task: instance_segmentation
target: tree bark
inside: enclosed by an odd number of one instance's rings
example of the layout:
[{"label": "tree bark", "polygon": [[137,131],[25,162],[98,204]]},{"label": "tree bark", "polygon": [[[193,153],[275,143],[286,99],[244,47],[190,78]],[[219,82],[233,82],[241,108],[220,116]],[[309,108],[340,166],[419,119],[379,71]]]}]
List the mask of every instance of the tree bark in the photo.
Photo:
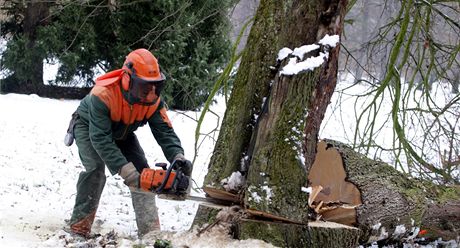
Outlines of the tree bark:
[{"label": "tree bark", "polygon": [[[305,58],[317,56],[322,52],[329,52],[329,56],[321,66],[290,76],[280,74],[283,68],[293,56],[282,61],[277,61],[277,53],[282,47],[294,48],[318,43],[325,35],[340,35],[347,4],[345,0],[325,1],[281,1],[267,0],[261,1],[249,37],[247,46],[237,75],[216,146],[212,157],[204,185],[222,189],[221,180],[240,170],[247,178],[244,194],[244,207],[304,223],[308,223],[307,196],[300,189],[307,184],[307,171],[314,159],[318,134],[320,125],[336,84],[338,54],[340,46],[335,46],[331,51],[325,46],[305,54]],[[281,239],[289,232],[284,228],[271,228],[270,235],[274,240]],[[246,228],[243,237],[263,238],[264,234],[257,228]],[[289,246],[300,247],[311,240],[293,239]]]},{"label": "tree bark", "polygon": [[229,233],[234,239],[259,239],[279,247],[308,247],[312,248],[331,247],[344,248],[348,247],[353,248],[358,246],[358,242],[361,231],[357,228],[330,222],[320,221],[309,222],[308,225],[295,224],[291,223],[284,223],[277,221],[254,219],[250,215],[242,215],[242,217],[230,222],[216,222],[220,212],[227,207],[205,203],[200,205],[197,211],[197,216],[192,225],[193,228],[197,227],[200,234],[210,230],[216,225],[223,225],[228,227]]},{"label": "tree bark", "polygon": [[[306,220],[307,213],[301,210],[306,206],[306,198],[299,189],[306,184],[306,173],[302,148],[302,132],[305,127],[305,117],[309,111],[313,112],[306,121],[314,120],[308,129],[311,142],[316,143],[317,133],[329,99],[334,89],[337,64],[338,47],[331,51],[330,59],[322,66],[314,70],[293,76],[279,76],[278,72],[283,64],[279,64],[275,68],[277,52],[283,47],[293,48],[308,44],[314,44],[326,34],[340,34],[347,1],[302,1],[268,1],[261,1],[249,38],[247,50],[242,60],[223,122],[218,141],[211,160],[204,184],[220,188],[220,181],[238,170],[245,172],[248,166],[247,176],[248,178],[245,202],[247,207],[261,210],[287,217]],[[320,52],[316,51],[308,55],[316,55]],[[265,108],[261,109],[265,97]],[[319,106],[315,104],[325,104],[326,106]],[[323,101],[320,97],[326,97]],[[314,158],[314,150],[311,154]]]},{"label": "tree bark", "polygon": [[[33,50],[36,49],[36,43],[38,27],[46,25],[49,14],[50,3],[42,1],[36,0],[31,0],[27,5],[25,9],[24,24],[24,28],[23,26],[25,36],[28,38],[27,49]],[[43,57],[37,56],[37,53],[30,53],[35,56],[35,58],[30,58],[31,61],[34,61],[33,65],[30,69],[32,73],[29,75],[33,75],[25,82],[32,88],[38,89],[43,83]]]},{"label": "tree bark", "polygon": [[244,167],[248,162],[247,158],[250,139],[256,123],[256,116],[260,114],[264,98],[268,97],[270,85],[273,79],[273,74],[269,68],[276,63],[276,54],[280,47],[278,43],[280,24],[277,20],[282,17],[278,7],[284,4],[277,1],[271,0],[261,2],[253,24],[237,75],[235,79],[232,91],[222,124],[218,139],[211,158],[204,184],[217,188],[222,188],[221,180],[229,176],[235,171],[241,170],[245,171]]}]

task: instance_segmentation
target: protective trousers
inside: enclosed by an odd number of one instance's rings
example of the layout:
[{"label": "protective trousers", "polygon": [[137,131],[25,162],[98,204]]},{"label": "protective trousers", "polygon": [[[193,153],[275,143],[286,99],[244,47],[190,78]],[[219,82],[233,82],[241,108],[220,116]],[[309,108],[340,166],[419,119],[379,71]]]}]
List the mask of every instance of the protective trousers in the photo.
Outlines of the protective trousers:
[{"label": "protective trousers", "polygon": [[[77,191],[75,203],[70,223],[71,230],[75,233],[85,236],[89,235],[91,231],[91,227],[94,221],[100,198],[106,181],[105,170],[105,164],[93,147],[89,135],[89,129],[87,125],[78,120],[74,129],[75,140],[79,151],[80,158],[85,170],[80,173],[77,184]],[[136,218],[136,223],[138,227],[138,234],[140,238],[148,232],[159,230],[160,226],[158,215],[158,211],[155,202],[155,197],[153,194],[132,190],[131,194],[133,206]],[[148,167],[144,152],[141,147],[134,133],[130,133],[125,140],[115,142],[128,161],[132,162],[140,174],[143,169]]]}]

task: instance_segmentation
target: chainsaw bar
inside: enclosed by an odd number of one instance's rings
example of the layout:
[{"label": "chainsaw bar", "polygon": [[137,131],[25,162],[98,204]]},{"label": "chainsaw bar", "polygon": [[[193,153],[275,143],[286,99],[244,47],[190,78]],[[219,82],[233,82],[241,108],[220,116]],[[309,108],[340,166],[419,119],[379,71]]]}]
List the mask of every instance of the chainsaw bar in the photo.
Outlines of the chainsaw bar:
[{"label": "chainsaw bar", "polygon": [[158,194],[158,197],[161,199],[181,201],[188,200],[201,202],[212,203],[220,205],[228,206],[235,205],[241,205],[241,202],[239,196],[226,191],[208,187],[204,187],[203,190],[206,194],[206,197],[187,195],[165,194]]},{"label": "chainsaw bar", "polygon": [[200,202],[218,204],[216,205],[221,205],[228,206],[235,205],[235,203],[230,201],[208,197],[190,196],[186,196],[185,199],[187,200]]}]

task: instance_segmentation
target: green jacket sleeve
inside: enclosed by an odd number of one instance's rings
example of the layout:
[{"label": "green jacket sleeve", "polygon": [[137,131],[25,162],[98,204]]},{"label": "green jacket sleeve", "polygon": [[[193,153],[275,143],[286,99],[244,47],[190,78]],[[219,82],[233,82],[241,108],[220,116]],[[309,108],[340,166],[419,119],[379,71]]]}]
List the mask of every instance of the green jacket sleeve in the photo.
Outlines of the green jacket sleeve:
[{"label": "green jacket sleeve", "polygon": [[185,154],[181,144],[180,140],[174,131],[168,119],[162,116],[161,112],[166,113],[166,109],[164,105],[163,100],[157,109],[148,122],[153,135],[157,142],[161,147],[166,158],[170,163],[178,153]]},{"label": "green jacket sleeve", "polygon": [[95,149],[104,162],[106,164],[112,175],[117,174],[123,165],[129,163],[113,140],[112,133],[112,122],[110,118],[110,111],[106,105],[96,95],[90,95],[90,102],[88,110],[89,116],[89,129],[90,139]]}]

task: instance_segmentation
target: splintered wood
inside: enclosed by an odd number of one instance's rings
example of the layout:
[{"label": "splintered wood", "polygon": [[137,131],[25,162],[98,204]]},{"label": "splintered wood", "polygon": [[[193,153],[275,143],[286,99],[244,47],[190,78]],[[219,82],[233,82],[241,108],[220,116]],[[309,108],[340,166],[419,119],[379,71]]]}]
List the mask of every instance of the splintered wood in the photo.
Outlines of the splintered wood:
[{"label": "splintered wood", "polygon": [[346,174],[341,156],[337,150],[333,148],[328,149],[326,142],[322,141],[318,143],[316,159],[310,170],[308,178],[312,189],[309,199],[309,207],[317,213],[317,219],[321,218],[328,221],[331,221],[347,225],[354,225],[356,222],[356,207],[362,204],[361,195],[357,187],[353,184],[346,181]]}]

